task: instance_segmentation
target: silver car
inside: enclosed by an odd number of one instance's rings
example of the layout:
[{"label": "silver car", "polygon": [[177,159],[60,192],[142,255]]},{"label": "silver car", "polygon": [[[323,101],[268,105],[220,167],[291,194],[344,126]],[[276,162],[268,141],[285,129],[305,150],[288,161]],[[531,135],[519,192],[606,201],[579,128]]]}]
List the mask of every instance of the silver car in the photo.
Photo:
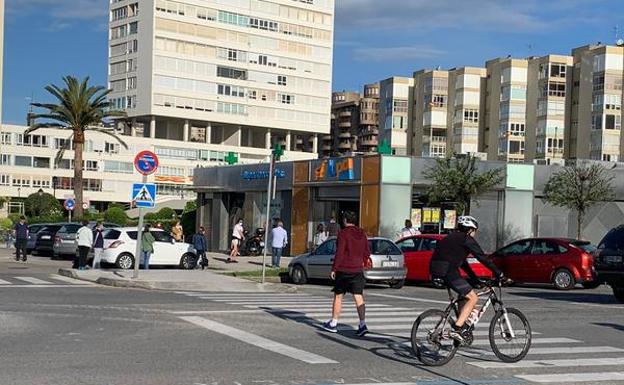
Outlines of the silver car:
[{"label": "silver car", "polygon": [[[77,252],[77,246],[76,242],[77,232],[82,225],[78,223],[65,223],[56,234],[53,249],[53,258],[62,258],[65,256],[75,256]],[[121,226],[111,223],[103,223],[104,228],[117,228]],[[93,221],[89,223],[89,228],[93,229],[97,223]]]},{"label": "silver car", "polygon": [[[404,256],[402,252],[391,240],[385,238],[375,237],[369,239],[369,245],[373,267],[364,271],[365,278],[368,282],[381,283],[387,283],[394,288],[398,288],[402,287],[405,281],[407,270],[404,264]],[[330,238],[316,249],[312,252],[300,255],[292,259],[289,265],[289,272],[292,282],[296,284],[304,284],[310,279],[329,279],[336,249],[336,238]]]}]

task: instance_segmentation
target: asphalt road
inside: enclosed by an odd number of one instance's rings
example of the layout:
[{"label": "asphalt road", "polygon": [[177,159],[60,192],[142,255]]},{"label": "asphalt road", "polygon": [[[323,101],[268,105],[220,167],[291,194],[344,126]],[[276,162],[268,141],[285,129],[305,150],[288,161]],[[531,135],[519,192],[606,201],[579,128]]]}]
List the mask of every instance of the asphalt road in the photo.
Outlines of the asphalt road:
[{"label": "asphalt road", "polygon": [[108,385],[136,384],[215,385],[394,384],[411,383],[433,385],[462,384],[624,384],[624,305],[616,304],[608,288],[562,292],[548,288],[522,287],[505,289],[507,304],[522,310],[528,317],[534,332],[534,344],[526,359],[515,365],[502,364],[492,355],[485,335],[476,335],[477,344],[470,350],[465,350],[446,366],[434,368],[422,366],[412,355],[406,336],[416,315],[427,308],[443,308],[447,297],[445,291],[419,286],[407,286],[400,290],[372,286],[367,289],[368,323],[371,333],[364,338],[357,338],[353,332],[358,323],[351,302],[347,303],[341,333],[331,334],[318,329],[317,323],[328,318],[331,298],[330,287],[325,285],[307,285],[296,294],[159,292],[110,288],[84,284],[53,275],[57,268],[69,262],[52,262],[34,257],[27,265],[0,260],[0,385],[79,384]]}]

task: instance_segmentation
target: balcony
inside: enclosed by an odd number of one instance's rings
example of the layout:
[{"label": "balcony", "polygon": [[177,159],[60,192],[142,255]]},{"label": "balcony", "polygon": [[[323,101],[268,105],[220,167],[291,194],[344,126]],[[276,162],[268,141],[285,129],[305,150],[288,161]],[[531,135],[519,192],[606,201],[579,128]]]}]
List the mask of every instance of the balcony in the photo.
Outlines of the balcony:
[{"label": "balcony", "polygon": [[352,149],[352,145],[350,141],[345,141],[347,142],[340,142],[338,145],[338,149],[343,150],[350,150]]},{"label": "balcony", "polygon": [[339,112],[339,117],[344,118],[351,118],[352,114],[352,112],[350,111],[343,111]]},{"label": "balcony", "polygon": [[341,139],[350,139],[352,138],[352,134],[350,132],[346,131],[347,132],[340,132],[338,136]]},{"label": "balcony", "polygon": [[345,122],[340,122],[338,123],[338,127],[343,128],[351,128],[352,126],[352,125],[351,121],[347,121]]},{"label": "balcony", "polygon": [[375,146],[375,148],[378,144],[378,139],[376,138],[373,138],[369,139],[364,139],[360,140],[359,144],[366,146]]}]

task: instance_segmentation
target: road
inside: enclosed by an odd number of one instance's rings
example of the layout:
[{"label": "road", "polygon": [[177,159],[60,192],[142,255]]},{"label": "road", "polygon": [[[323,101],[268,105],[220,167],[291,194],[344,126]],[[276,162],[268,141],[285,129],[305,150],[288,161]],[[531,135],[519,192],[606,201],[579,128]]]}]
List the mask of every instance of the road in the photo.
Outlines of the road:
[{"label": "road", "polygon": [[460,354],[445,367],[432,368],[423,366],[413,357],[406,336],[416,315],[428,307],[442,308],[447,298],[445,291],[419,286],[407,286],[400,290],[372,286],[367,288],[368,324],[372,332],[364,338],[355,337],[356,314],[350,301],[346,306],[342,329],[339,334],[329,334],[317,328],[318,322],[328,318],[331,298],[330,287],[325,285],[307,285],[295,294],[160,292],[111,288],[85,284],[54,275],[57,268],[67,262],[50,262],[34,257],[27,265],[0,260],[0,384],[15,385],[72,384],[221,385],[394,384],[411,383],[433,385],[462,384],[624,384],[624,306],[615,303],[608,288],[562,292],[546,288],[508,288],[504,294],[508,305],[521,309],[528,317],[534,331],[534,344],[527,358],[516,365],[501,364],[492,354],[484,335],[476,335],[476,345]]}]

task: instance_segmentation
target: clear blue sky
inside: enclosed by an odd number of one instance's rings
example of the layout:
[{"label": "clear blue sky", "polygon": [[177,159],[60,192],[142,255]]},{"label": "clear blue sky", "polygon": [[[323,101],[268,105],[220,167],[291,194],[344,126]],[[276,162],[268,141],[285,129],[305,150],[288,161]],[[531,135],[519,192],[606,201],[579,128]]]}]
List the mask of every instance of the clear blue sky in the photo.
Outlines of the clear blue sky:
[{"label": "clear blue sky", "polygon": [[[408,77],[414,70],[439,66],[449,68],[468,65],[481,66],[487,59],[510,55],[521,57],[551,53],[569,54],[571,48],[600,41],[613,44],[615,37],[614,27],[618,24],[624,33],[624,0],[525,0],[519,1],[493,0],[337,0],[335,44],[334,90],[359,89],[362,85],[395,75]],[[47,98],[43,87],[51,82],[58,83],[65,74],[89,76],[98,84],[106,83],[107,37],[107,0],[6,0],[4,88],[4,103],[3,122],[23,124],[31,94],[39,102]]]}]

